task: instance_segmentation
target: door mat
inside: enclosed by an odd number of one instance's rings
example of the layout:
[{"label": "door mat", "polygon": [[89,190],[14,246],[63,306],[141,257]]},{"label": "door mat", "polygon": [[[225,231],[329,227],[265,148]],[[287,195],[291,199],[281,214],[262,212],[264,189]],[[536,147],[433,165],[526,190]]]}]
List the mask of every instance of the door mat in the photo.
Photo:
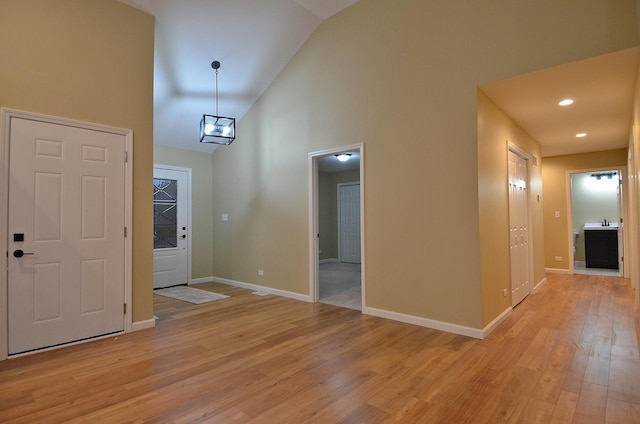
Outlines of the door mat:
[{"label": "door mat", "polygon": [[200,304],[228,298],[230,296],[223,295],[208,291],[184,286],[177,286],[168,288],[154,290],[154,294],[177,299],[183,301],[195,304]]}]

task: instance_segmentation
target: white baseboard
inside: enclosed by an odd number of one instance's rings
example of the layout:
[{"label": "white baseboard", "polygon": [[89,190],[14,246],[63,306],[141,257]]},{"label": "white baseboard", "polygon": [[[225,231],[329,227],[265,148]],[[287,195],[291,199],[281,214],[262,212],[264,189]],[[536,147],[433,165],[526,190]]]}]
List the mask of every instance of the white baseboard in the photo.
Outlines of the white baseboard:
[{"label": "white baseboard", "polygon": [[569,269],[563,269],[549,268],[545,268],[545,272],[549,273],[562,274],[569,274],[571,273]]},{"label": "white baseboard", "polygon": [[533,292],[534,294],[538,292],[547,282],[547,278],[545,276],[538,284],[533,287]]},{"label": "white baseboard", "polygon": [[251,290],[263,292],[293,299],[307,302],[311,302],[311,297],[308,295],[301,294],[273,288],[249,283],[232,280],[218,277],[211,277],[210,281],[217,282]]},{"label": "white baseboard", "polygon": [[482,330],[483,338],[485,338],[501,324],[513,311],[513,307],[509,307],[504,311],[490,323]]},{"label": "white baseboard", "polygon": [[323,259],[319,260],[319,264],[332,263],[339,263],[340,261],[339,259],[335,258],[326,258],[328,259]]},{"label": "white baseboard", "polygon": [[483,339],[483,330],[462,326],[455,324],[433,320],[425,318],[394,312],[368,307],[367,306],[363,312],[366,314],[388,319],[443,331],[479,339]]},{"label": "white baseboard", "polygon": [[152,318],[152,319],[141,321],[136,322],[132,323],[132,326],[131,331],[133,332],[142,330],[155,327],[155,319]]},{"label": "white baseboard", "polygon": [[210,276],[211,277],[205,277],[192,279],[189,285],[193,285],[198,284],[213,282],[214,281],[214,277]]}]

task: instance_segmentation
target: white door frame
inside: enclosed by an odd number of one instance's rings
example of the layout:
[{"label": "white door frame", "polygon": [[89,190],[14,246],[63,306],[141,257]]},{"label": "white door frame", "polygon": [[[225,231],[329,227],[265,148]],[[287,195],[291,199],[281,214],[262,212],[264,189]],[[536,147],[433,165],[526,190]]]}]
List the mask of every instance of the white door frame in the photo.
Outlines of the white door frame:
[{"label": "white door frame", "polygon": [[526,182],[527,186],[527,205],[526,209],[527,213],[527,237],[528,241],[527,246],[528,263],[529,295],[533,294],[535,289],[534,276],[533,268],[534,268],[533,242],[532,221],[532,214],[531,209],[532,201],[531,197],[534,193],[531,189],[531,155],[508,140],[507,145],[507,154],[509,150],[519,156],[527,162],[527,178]]},{"label": "white door frame", "polygon": [[[566,193],[568,233],[569,271],[570,275],[575,273],[575,256],[573,250],[573,229],[571,179],[572,174],[577,174],[593,172],[599,172],[615,170],[621,173],[622,188],[619,193],[620,201],[618,205],[619,212],[619,216],[622,220],[622,224],[619,229],[619,254],[620,274],[625,278],[630,278],[631,261],[633,263],[633,255],[625,253],[629,251],[628,235],[627,237],[628,229],[624,227],[628,222],[625,193],[628,189],[626,184],[627,180],[627,166],[611,166],[609,167],[603,167],[573,170],[566,170]],[[624,261],[620,260],[622,257],[626,257]]]},{"label": "white door frame", "polygon": [[192,285],[192,267],[191,263],[192,241],[192,231],[191,227],[192,217],[192,168],[187,168],[153,163],[154,175],[156,169],[160,169],[183,172],[187,174],[187,216],[186,215],[187,226],[187,284]]},{"label": "white door frame", "polygon": [[365,298],[365,263],[364,198],[365,187],[364,172],[364,143],[349,145],[318,151],[308,153],[309,214],[309,285],[310,301],[315,304],[319,299],[319,278],[318,274],[319,262],[319,241],[318,237],[319,231],[318,202],[318,166],[317,162],[319,158],[344,152],[352,152],[357,151],[360,156],[360,226],[361,232],[360,236],[361,250],[361,272],[362,312],[364,313],[366,307]]},{"label": "white door frame", "polygon": [[16,118],[66,126],[109,133],[124,136],[126,157],[125,170],[125,226],[128,231],[125,240],[125,302],[126,308],[124,319],[124,332],[132,332],[132,206],[133,200],[132,191],[133,169],[133,131],[119,128],[57,117],[10,109],[2,108],[0,112],[1,117],[0,154],[0,223],[5,223],[0,226],[0,244],[4,249],[5,253],[0,255],[0,308],[2,312],[0,316],[0,361],[8,358],[8,327],[7,318],[8,304],[7,289],[8,283],[7,279],[8,261],[7,257],[8,247],[8,231],[7,226],[9,202],[9,148],[11,119]]}]

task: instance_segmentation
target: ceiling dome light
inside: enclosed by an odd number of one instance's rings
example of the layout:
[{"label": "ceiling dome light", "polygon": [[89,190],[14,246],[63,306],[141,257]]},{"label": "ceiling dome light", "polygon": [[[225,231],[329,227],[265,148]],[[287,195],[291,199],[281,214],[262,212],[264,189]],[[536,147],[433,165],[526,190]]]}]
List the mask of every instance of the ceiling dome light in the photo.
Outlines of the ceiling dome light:
[{"label": "ceiling dome light", "polygon": [[335,155],[339,161],[344,162],[345,162],[350,159],[350,158],[352,154],[348,153],[343,153],[341,154]]},{"label": "ceiling dome light", "polygon": [[575,102],[571,99],[565,99],[557,103],[561,106],[567,106],[572,104]]},{"label": "ceiling dome light", "polygon": [[587,136],[587,133],[579,133],[577,134],[576,135],[577,138],[582,138]]}]

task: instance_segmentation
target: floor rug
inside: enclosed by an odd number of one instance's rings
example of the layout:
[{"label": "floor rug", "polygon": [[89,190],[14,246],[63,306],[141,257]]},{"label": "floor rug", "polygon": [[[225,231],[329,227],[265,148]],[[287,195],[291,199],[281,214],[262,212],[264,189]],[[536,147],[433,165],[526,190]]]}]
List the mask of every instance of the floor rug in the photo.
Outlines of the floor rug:
[{"label": "floor rug", "polygon": [[230,296],[223,295],[208,291],[184,286],[176,286],[167,288],[154,290],[154,294],[172,298],[195,304],[200,304],[223,299]]}]

